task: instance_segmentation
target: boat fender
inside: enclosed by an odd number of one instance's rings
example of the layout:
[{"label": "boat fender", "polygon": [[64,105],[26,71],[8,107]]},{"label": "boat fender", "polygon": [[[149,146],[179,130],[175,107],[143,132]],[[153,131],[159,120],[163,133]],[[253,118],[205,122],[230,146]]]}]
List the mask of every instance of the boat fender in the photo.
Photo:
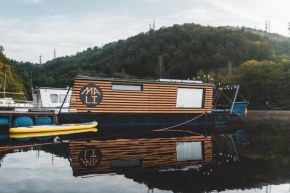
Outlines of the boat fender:
[{"label": "boat fender", "polygon": [[30,140],[32,138],[30,137],[25,137],[21,138],[18,138],[17,140],[22,142],[26,142]]},{"label": "boat fender", "polygon": [[34,124],[34,122],[32,118],[30,117],[24,116],[22,117],[17,117],[14,121],[13,123],[14,127],[29,126],[35,125]]},{"label": "boat fender", "polygon": [[52,125],[53,123],[52,118],[50,117],[45,117],[42,116],[38,117],[35,121],[35,125]]},{"label": "boat fender", "polygon": [[0,124],[9,124],[9,118],[7,117],[0,117]]}]

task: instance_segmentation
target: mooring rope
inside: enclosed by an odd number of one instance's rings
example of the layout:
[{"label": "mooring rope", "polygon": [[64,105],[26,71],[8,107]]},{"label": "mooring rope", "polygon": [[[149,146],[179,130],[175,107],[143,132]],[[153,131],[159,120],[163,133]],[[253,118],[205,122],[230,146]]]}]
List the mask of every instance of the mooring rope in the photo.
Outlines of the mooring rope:
[{"label": "mooring rope", "polygon": [[166,128],[155,130],[152,131],[161,131],[173,128],[181,126],[192,121],[193,121],[198,118],[206,114],[207,113],[202,113],[202,114],[194,118],[184,122],[177,125],[171,126]]},{"label": "mooring rope", "polygon": [[242,98],[245,102],[246,100],[239,91],[238,93]]}]

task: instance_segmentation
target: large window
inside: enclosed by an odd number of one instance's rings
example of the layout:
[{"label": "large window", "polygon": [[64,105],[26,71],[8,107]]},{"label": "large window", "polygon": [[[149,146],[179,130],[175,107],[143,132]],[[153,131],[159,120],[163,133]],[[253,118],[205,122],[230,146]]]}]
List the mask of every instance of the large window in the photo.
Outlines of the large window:
[{"label": "large window", "polygon": [[203,143],[201,142],[176,142],[176,151],[177,161],[190,161],[199,160],[203,160]]},{"label": "large window", "polygon": [[140,85],[134,85],[118,84],[112,84],[112,90],[125,90],[136,91],[140,91],[142,90],[142,86]]},{"label": "large window", "polygon": [[58,103],[58,95],[56,94],[52,94],[50,95],[51,103]]},{"label": "large window", "polygon": [[178,88],[177,94],[176,107],[179,108],[202,108],[203,106],[203,89],[182,88]]}]

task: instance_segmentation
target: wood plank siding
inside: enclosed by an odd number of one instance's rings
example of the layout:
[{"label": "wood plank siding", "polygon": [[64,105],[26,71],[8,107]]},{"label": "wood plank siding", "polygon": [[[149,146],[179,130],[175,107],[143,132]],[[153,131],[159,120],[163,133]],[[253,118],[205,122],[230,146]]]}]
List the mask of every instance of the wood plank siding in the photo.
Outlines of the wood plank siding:
[{"label": "wood plank siding", "polygon": [[[154,82],[122,82],[115,81],[89,80],[75,79],[74,85],[71,98],[70,108],[69,112],[95,112],[118,113],[205,113],[203,112],[211,113],[213,92],[213,86],[207,85],[200,85],[196,84],[192,85],[188,84],[175,84],[170,82],[161,84],[156,81]],[[203,107],[201,108],[176,108],[177,92],[178,88],[195,88],[204,90]],[[83,104],[80,98],[81,89],[88,84],[95,84],[101,88],[103,95],[102,102],[94,107],[89,107]],[[132,85],[139,85],[142,87],[142,91],[118,90],[112,90],[112,84],[119,84],[123,85],[127,84]]]},{"label": "wood plank siding", "polygon": [[[104,141],[100,140],[93,140],[89,142],[85,141],[73,141],[69,142],[70,155],[72,161],[71,166],[73,170],[73,175],[78,176],[91,174],[106,173],[114,172],[129,169],[124,167],[116,168],[112,168],[112,163],[127,161],[140,161],[141,165],[135,167],[135,169],[141,169],[176,166],[182,166],[213,162],[212,140],[211,136],[191,136],[189,137],[156,138],[148,139],[149,138],[136,139],[124,139],[108,140]],[[203,160],[181,161],[177,161],[176,142],[203,142]],[[102,153],[97,157],[95,153],[91,154],[85,158],[80,154],[86,149],[89,151],[88,147],[97,150]],[[97,159],[101,161],[97,164],[95,164]]]}]

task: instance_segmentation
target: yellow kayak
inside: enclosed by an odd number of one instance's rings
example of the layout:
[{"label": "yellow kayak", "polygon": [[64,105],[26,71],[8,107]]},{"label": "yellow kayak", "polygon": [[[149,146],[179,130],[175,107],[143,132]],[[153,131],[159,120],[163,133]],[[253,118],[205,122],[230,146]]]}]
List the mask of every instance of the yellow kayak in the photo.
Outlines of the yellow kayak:
[{"label": "yellow kayak", "polygon": [[32,133],[43,132],[62,131],[69,130],[86,129],[93,128],[97,126],[98,124],[98,122],[90,122],[88,123],[76,124],[72,124],[54,125],[46,125],[32,126],[20,127],[10,128],[9,131],[11,133]]},{"label": "yellow kayak", "polygon": [[32,137],[36,137],[53,136],[60,135],[73,134],[77,133],[92,132],[96,132],[99,130],[96,128],[90,128],[88,129],[81,129],[75,130],[59,131],[46,132],[32,133],[20,133],[10,134],[9,137],[12,138],[21,138]]}]

